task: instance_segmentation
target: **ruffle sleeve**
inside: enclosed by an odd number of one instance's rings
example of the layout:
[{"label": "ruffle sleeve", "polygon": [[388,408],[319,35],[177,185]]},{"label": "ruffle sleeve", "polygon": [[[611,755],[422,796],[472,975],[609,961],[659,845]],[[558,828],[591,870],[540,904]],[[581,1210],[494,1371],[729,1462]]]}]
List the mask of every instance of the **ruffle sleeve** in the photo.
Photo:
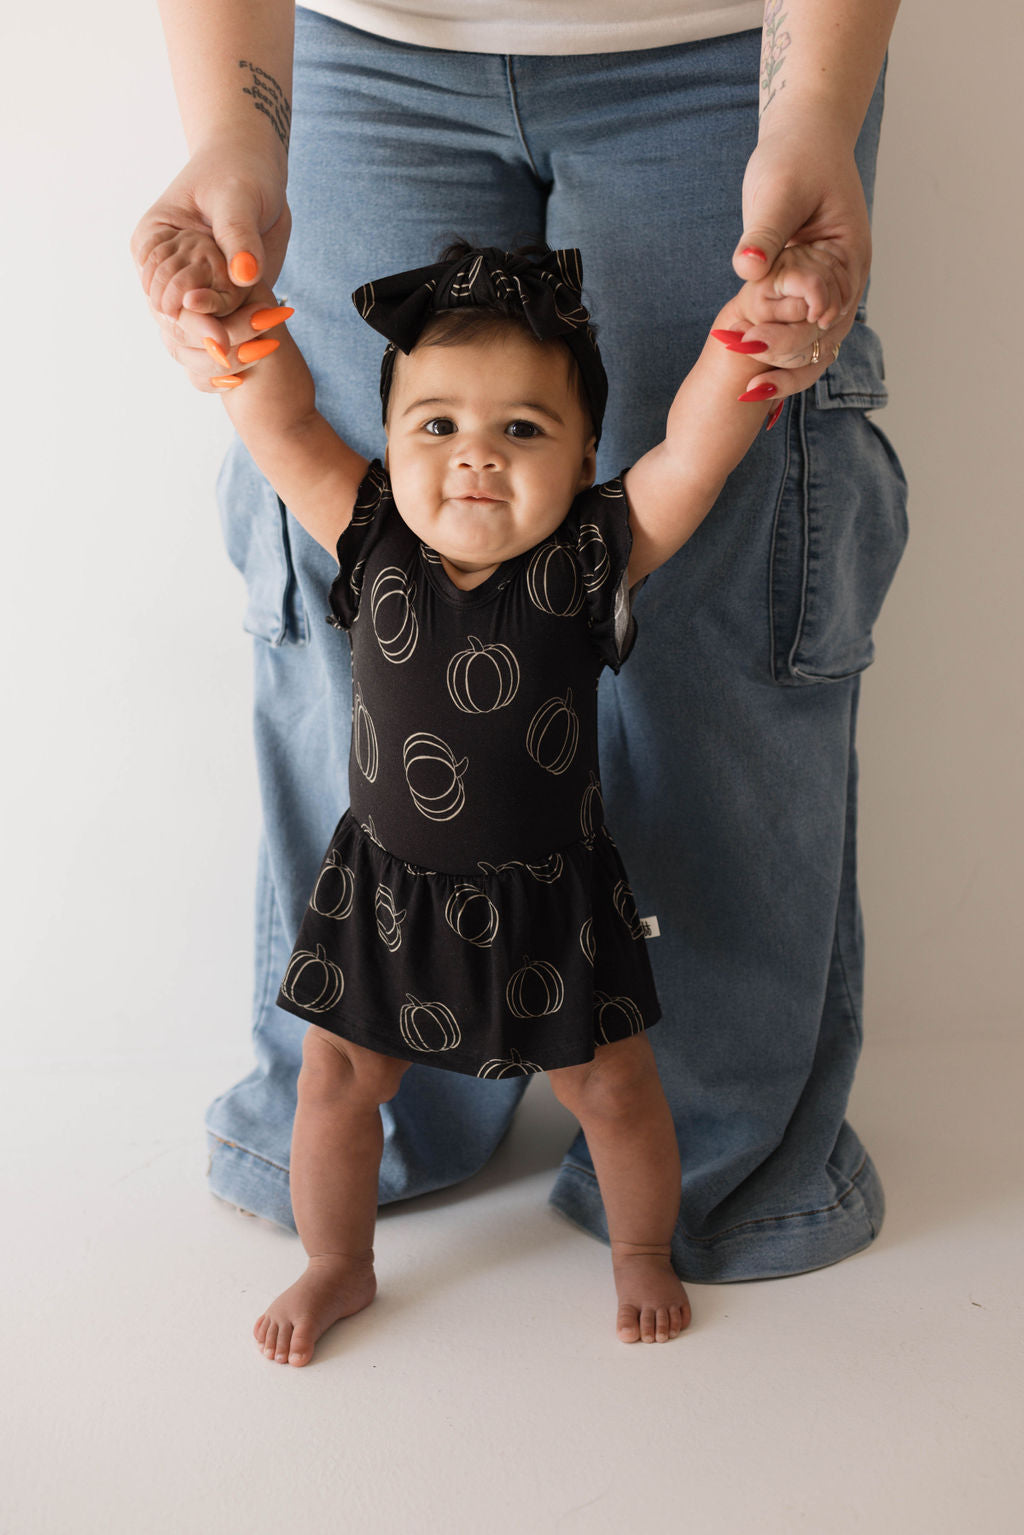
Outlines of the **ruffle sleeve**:
[{"label": "ruffle sleeve", "polygon": [[581,492],[574,500],[565,528],[584,585],[584,597],[592,639],[603,660],[616,674],[628,657],[636,640],[637,626],[632,610],[632,599],[644,582],[638,582],[632,593],[628,586],[628,567],[632,544],[627,502],[621,476]]},{"label": "ruffle sleeve", "polygon": [[339,570],[329,590],[330,611],[325,620],[333,627],[347,630],[354,621],[358,612],[363,577],[367,556],[381,535],[386,521],[394,509],[389,475],[380,460],[374,459],[370,464],[358,489],[350,522],[338,540],[336,554]]}]

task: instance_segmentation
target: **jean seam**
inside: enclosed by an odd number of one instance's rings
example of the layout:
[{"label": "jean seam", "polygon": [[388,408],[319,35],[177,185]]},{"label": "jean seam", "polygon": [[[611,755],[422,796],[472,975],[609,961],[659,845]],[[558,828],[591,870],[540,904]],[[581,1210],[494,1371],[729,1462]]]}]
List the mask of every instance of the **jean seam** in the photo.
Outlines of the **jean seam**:
[{"label": "jean seam", "polygon": [[531,171],[539,183],[542,179],[525,136],[525,131],[520,112],[514,75],[512,56],[505,54],[506,80],[510,106],[517,136],[527,159]]},{"label": "jean seam", "polygon": [[[858,1192],[856,1184],[868,1161],[867,1152],[863,1151],[860,1161],[852,1174],[848,1175],[849,1189],[829,1205],[791,1212],[776,1216],[768,1216],[741,1222],[715,1233],[714,1237],[699,1237],[683,1229],[686,1241],[711,1248],[728,1237],[744,1231],[775,1226],[788,1222],[829,1214],[845,1206],[851,1195]],[[566,1169],[583,1174],[597,1184],[596,1174],[583,1165],[567,1158],[563,1164]]]},{"label": "jean seam", "polygon": [[228,1148],[238,1150],[243,1153],[287,1176],[289,1172],[288,1168],[282,1166],[266,1156],[255,1151],[251,1148],[235,1141],[230,1140],[212,1131],[208,1131],[209,1135],[219,1144]]},{"label": "jean seam", "polygon": [[797,416],[797,429],[799,433],[802,458],[801,505],[803,539],[800,607],[794,632],[794,638],[786,659],[786,668],[791,676],[796,673],[796,659],[803,638],[807,612],[808,589],[810,580],[810,513],[809,509],[810,493],[810,469],[806,427],[806,398],[801,394]]}]

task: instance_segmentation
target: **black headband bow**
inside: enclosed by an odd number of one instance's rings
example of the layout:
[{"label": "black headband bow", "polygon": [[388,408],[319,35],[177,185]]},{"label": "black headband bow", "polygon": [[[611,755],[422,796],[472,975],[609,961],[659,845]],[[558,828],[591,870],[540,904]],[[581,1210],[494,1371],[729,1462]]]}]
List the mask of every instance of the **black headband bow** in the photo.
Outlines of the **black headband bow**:
[{"label": "black headband bow", "polygon": [[382,361],[380,387],[384,415],[391,386],[396,348],[408,353],[416,343],[428,320],[436,313],[452,309],[477,306],[505,314],[516,309],[524,315],[537,338],[565,340],[577,361],[598,439],[607,399],[607,379],[586,309],[581,302],[582,270],[579,250],[572,248],[527,255],[489,247],[472,249],[457,259],[403,272],[365,284],[353,293],[352,300],[362,318],[390,342]]}]

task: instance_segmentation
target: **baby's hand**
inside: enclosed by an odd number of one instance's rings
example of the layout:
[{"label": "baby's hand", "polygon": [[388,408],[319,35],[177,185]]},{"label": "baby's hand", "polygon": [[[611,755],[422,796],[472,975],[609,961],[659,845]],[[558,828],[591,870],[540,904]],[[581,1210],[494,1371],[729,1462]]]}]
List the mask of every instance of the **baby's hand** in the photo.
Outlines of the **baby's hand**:
[{"label": "baby's hand", "polygon": [[204,393],[237,386],[242,371],[276,348],[276,339],[256,339],[262,331],[286,318],[294,311],[281,309],[265,282],[241,286],[232,281],[224,255],[209,232],[164,226],[155,231],[139,259],[143,285],[158,320],[166,349],[186,369],[193,385]]},{"label": "baby's hand", "polygon": [[835,260],[830,251],[808,244],[785,247],[768,275],[743,285],[730,306],[744,317],[742,328],[734,321],[729,331],[718,331],[715,336],[732,351],[753,355],[769,369],[751,380],[751,388],[773,384],[780,396],[800,392],[815,382],[838,355],[839,345],[853,324],[855,301],[840,285]]}]

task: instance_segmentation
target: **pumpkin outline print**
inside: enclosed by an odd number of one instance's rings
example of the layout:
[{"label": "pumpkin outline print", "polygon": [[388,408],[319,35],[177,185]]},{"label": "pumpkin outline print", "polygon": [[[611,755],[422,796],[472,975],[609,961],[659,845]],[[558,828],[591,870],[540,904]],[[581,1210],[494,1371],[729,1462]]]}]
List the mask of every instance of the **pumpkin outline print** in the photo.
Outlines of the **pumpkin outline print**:
[{"label": "pumpkin outline print", "polygon": [[[517,695],[520,683],[520,668],[514,652],[506,645],[500,643],[486,644],[475,635],[467,635],[470,648],[457,652],[449,661],[446,674],[446,684],[451,699],[461,712],[477,714],[491,713],[507,706]],[[470,684],[471,671],[475,677],[477,696],[493,697],[495,702],[476,702]]]},{"label": "pumpkin outline print", "polygon": [[[305,1011],[323,1014],[336,1006],[344,992],[344,976],[340,967],[328,958],[323,945],[318,943],[315,952],[308,950],[296,950],[291,956],[286,973],[280,988],[282,995]],[[320,990],[315,993],[313,1001],[295,994],[299,984],[306,981],[308,970],[316,976],[315,966],[322,966],[323,974]]]},{"label": "pumpkin outline print", "polygon": [[[552,538],[539,546],[531,560],[526,574],[526,589],[531,602],[541,611],[555,617],[573,617],[582,610],[585,599],[585,590],[576,561],[568,547]],[[559,602],[555,596],[559,580],[569,586],[571,595]]]},{"label": "pumpkin outline print", "polygon": [[558,880],[564,867],[564,861],[560,852],[554,852],[541,863],[530,864],[517,860],[508,861],[496,866],[483,860],[478,860],[478,866],[486,875],[495,876],[511,869],[522,869],[539,883],[551,884]]},{"label": "pumpkin outline print", "polygon": [[402,939],[401,926],[407,915],[407,909],[396,911],[394,893],[387,885],[382,882],[377,885],[374,901],[375,917],[378,934],[390,952],[395,952],[400,947]]},{"label": "pumpkin outline print", "polygon": [[[580,809],[580,825],[584,840],[591,841],[599,828],[604,825],[604,804],[600,783],[596,774],[591,770],[588,784],[583,793]],[[600,812],[599,819],[594,808],[599,806]]]},{"label": "pumpkin outline print", "polygon": [[[374,579],[370,598],[371,620],[379,648],[386,659],[395,664],[401,664],[408,660],[415,651],[419,635],[418,622],[413,604],[416,592],[416,582],[409,579],[402,567],[390,565],[382,568]],[[397,624],[393,618],[394,628],[393,633],[382,633],[383,622],[382,611],[387,604],[397,605]]]},{"label": "pumpkin outline print", "polygon": [[[411,1048],[424,1053],[440,1053],[455,1049],[461,1042],[461,1031],[456,1017],[446,1005],[440,1002],[422,1002],[411,993],[407,993],[407,1004],[400,1009],[399,1020],[401,1036]],[[440,1032],[441,1043],[426,1043],[416,1016],[422,1012]]]},{"label": "pumpkin outline print", "polygon": [[610,1012],[620,1012],[629,1024],[628,1036],[632,1036],[643,1031],[643,1019],[641,1011],[633,999],[626,995],[614,996],[595,989],[594,1014],[595,1032],[606,1045],[625,1035],[617,1034],[610,1040],[605,1028],[605,1013]]},{"label": "pumpkin outline print", "polygon": [[[537,1018],[550,1015],[560,1010],[565,1000],[565,988],[557,968],[547,960],[532,961],[524,954],[523,965],[510,976],[506,986],[506,1002],[513,1015],[519,1018]],[[543,992],[543,998],[539,995],[527,995],[528,991],[538,992],[538,983]],[[535,1004],[542,1001],[543,1005],[538,1008]]]},{"label": "pumpkin outline print", "polygon": [[524,1060],[519,1051],[511,1046],[508,1058],[493,1058],[485,1063],[476,1073],[479,1078],[499,1078],[543,1073],[544,1068],[536,1063]]},{"label": "pumpkin outline print", "polygon": [[353,693],[352,733],[353,749],[358,767],[364,778],[371,783],[375,782],[379,768],[379,752],[377,735],[373,720],[363,701],[361,687],[357,684]]},{"label": "pumpkin outline print", "polygon": [[627,880],[621,879],[615,886],[612,898],[616,910],[633,939],[642,939],[645,935],[643,926],[632,890]]},{"label": "pumpkin outline print", "polygon": [[[566,771],[574,760],[579,746],[580,730],[579,718],[572,706],[572,690],[569,689],[564,700],[556,696],[546,701],[535,713],[528,728],[526,738],[526,750],[534,762],[543,769],[557,776]],[[565,734],[558,740],[558,732],[561,727]],[[551,753],[552,738],[557,749]],[[565,715],[564,725],[560,718]]]},{"label": "pumpkin outline print", "polygon": [[382,502],[387,486],[387,477],[378,469],[371,466],[367,471],[353,507],[350,524],[356,527],[368,525],[372,521]]},{"label": "pumpkin outline print", "polygon": [[[482,948],[492,946],[500,927],[499,910],[482,889],[469,883],[461,883],[455,886],[445,906],[445,919],[454,933],[464,941]],[[482,926],[477,927],[482,914],[478,911],[472,911],[472,919],[468,921],[467,916],[475,902],[484,901],[486,909],[486,919]]]},{"label": "pumpkin outline print", "polygon": [[584,956],[592,967],[596,962],[596,943],[594,934],[592,918],[586,918],[580,929],[579,940],[581,949]]},{"label": "pumpkin outline print", "polygon": [[354,871],[347,866],[336,849],[332,849],[322,865],[309,900],[309,908],[317,914],[335,920],[344,920],[351,914],[354,901],[355,879]]},{"label": "pumpkin outline print", "polygon": [[[465,806],[465,793],[462,780],[468,768],[469,759],[465,756],[457,763],[453,750],[439,737],[426,732],[410,735],[403,744],[403,767],[407,785],[415,807],[424,817],[433,821],[447,821],[455,818]],[[441,764],[451,780],[439,794],[428,794],[414,786],[409,773],[421,762]]]},{"label": "pumpkin outline print", "polygon": [[584,585],[588,593],[593,594],[599,591],[610,574],[611,562],[606,542],[597,524],[590,522],[580,524],[577,548],[583,570]]},{"label": "pumpkin outline print", "polygon": [[376,846],[386,851],[383,844],[377,834],[372,816],[370,816],[367,822],[361,824],[361,829]]}]

